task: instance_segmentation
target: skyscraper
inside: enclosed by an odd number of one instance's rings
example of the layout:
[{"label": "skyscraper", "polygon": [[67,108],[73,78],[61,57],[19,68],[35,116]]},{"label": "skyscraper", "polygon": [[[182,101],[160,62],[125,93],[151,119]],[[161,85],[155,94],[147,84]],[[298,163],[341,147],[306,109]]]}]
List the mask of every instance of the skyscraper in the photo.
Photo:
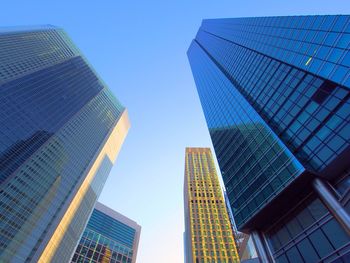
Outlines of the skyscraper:
[{"label": "skyscraper", "polygon": [[350,262],[349,180],[350,162],[350,67],[350,16],[295,16],[291,17],[270,17],[204,20],[188,51],[188,55],[200,99],[235,219],[239,230],[252,233],[260,256],[264,262]]},{"label": "skyscraper", "polygon": [[209,148],[186,148],[185,159],[184,199],[185,219],[185,231],[184,238],[186,263],[230,263],[239,262],[239,259],[230,222],[221,190],[212,155]]},{"label": "skyscraper", "polygon": [[97,203],[85,229],[82,237],[72,259],[72,263],[90,262],[109,263],[135,263],[136,261],[137,252],[141,228],[137,223],[100,203]]},{"label": "skyscraper", "polygon": [[68,262],[77,244],[122,144],[129,128],[127,112],[97,75],[80,52],[72,43],[63,30],[52,26],[9,29],[0,29],[0,209],[0,257],[2,262]]}]

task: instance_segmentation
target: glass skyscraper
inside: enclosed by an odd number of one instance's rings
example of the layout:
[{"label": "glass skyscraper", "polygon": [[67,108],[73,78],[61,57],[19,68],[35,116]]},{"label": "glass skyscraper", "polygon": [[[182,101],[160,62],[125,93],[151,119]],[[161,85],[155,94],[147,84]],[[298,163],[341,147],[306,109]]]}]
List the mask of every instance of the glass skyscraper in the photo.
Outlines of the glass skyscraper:
[{"label": "glass skyscraper", "polygon": [[185,263],[238,263],[240,262],[232,229],[216,171],[212,155],[209,148],[186,148],[185,159],[184,199],[185,221],[184,246],[185,246]]},{"label": "glass skyscraper", "polygon": [[80,52],[72,43],[63,30],[52,26],[0,29],[0,262],[69,262],[94,206],[129,128],[129,123],[126,109],[121,105],[94,71]]},{"label": "glass skyscraper", "polygon": [[204,20],[188,51],[188,55],[200,99],[236,223],[239,230],[252,233],[262,262],[350,262],[350,219],[348,214],[350,207],[350,70],[350,16],[340,15],[335,16],[301,16],[222,19]]},{"label": "glass skyscraper", "polygon": [[90,262],[93,263],[135,263],[136,259],[139,240],[140,236],[141,228],[137,223],[100,203],[97,203],[85,229],[81,239],[71,262],[76,263]]}]

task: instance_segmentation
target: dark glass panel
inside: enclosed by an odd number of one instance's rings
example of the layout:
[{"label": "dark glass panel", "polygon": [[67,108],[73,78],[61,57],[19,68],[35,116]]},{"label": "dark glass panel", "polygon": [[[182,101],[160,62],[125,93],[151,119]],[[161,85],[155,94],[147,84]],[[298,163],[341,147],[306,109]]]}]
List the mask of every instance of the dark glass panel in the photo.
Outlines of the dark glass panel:
[{"label": "dark glass panel", "polygon": [[322,227],[322,229],[324,233],[330,241],[334,247],[335,248],[337,249],[346,244],[350,241],[350,238],[335,219],[332,219]]},{"label": "dark glass panel", "polygon": [[290,262],[297,263],[302,263],[304,262],[299,252],[296,247],[293,247],[287,251],[286,254]]},{"label": "dark glass panel", "polygon": [[334,250],[332,246],[324,234],[321,230],[322,229],[318,229],[310,235],[310,240],[313,246],[316,250],[319,256],[322,258],[329,254],[330,253]]},{"label": "dark glass panel", "polygon": [[303,259],[304,259],[305,263],[312,263],[316,262],[320,259],[316,252],[314,248],[311,244],[309,240],[306,237],[305,239],[300,242],[299,242],[297,246],[300,252]]}]

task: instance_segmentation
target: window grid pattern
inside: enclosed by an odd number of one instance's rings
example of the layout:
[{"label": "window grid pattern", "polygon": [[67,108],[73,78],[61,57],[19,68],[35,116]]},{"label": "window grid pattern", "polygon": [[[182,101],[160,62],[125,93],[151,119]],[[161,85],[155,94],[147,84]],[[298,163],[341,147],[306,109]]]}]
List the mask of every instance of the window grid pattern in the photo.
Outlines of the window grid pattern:
[{"label": "window grid pattern", "polygon": [[[262,54],[256,52],[219,38],[200,30],[197,36],[198,40],[210,54],[217,64],[221,66],[227,77],[235,84],[237,88],[288,147],[308,169],[314,172],[320,172],[350,145],[350,94],[347,88],[337,85],[333,82],[316,77],[277,61],[272,62]],[[260,71],[264,71],[267,78],[259,77]],[[255,86],[247,86],[248,82],[254,80]]]},{"label": "window grid pattern", "polygon": [[301,174],[305,170],[297,160],[289,151],[238,91],[213,62],[197,43],[193,42],[189,52],[190,61],[204,113],[208,124],[211,136],[232,208],[238,227],[240,227],[281,191],[294,178]]},{"label": "window grid pattern", "polygon": [[[347,161],[345,154],[350,145],[350,53],[350,16],[305,16],[291,17],[250,18],[205,20],[190,47],[188,55],[199,95],[231,205],[233,209],[238,228],[254,227],[244,223],[249,220],[278,194],[286,188],[288,184],[307,169],[305,176],[309,176],[309,171],[324,176],[335,160]],[[262,230],[267,238],[275,260],[282,263],[301,262],[305,263],[324,262],[344,263],[349,261],[350,241],[348,236],[319,200],[312,197],[291,208],[291,212],[277,223]],[[293,175],[282,174],[283,169],[267,170],[266,176],[262,173],[264,164],[273,168],[286,167],[287,163],[273,163],[280,152],[285,152],[295,165],[297,173]],[[342,192],[342,202],[345,208],[350,211],[349,183],[346,176],[337,186]],[[270,155],[260,150],[262,142],[271,137],[266,143],[269,149],[273,148],[274,142],[283,149]],[[251,185],[256,192],[249,192]],[[274,191],[269,191],[263,192],[270,187]],[[242,122],[246,127],[243,133]],[[248,199],[243,198],[246,191]],[[240,170],[243,163],[246,168]],[[248,148],[253,152],[250,156]]]},{"label": "window grid pattern", "polygon": [[96,209],[95,208],[92,215],[89,220],[87,227],[88,228],[97,232],[118,242],[128,246],[132,247],[134,242],[136,230],[133,228],[115,219]]},{"label": "window grid pattern", "polygon": [[[46,141],[44,145],[35,152],[12,176],[10,181],[2,186],[0,198],[1,232],[1,257],[5,259],[15,256],[23,259],[31,258],[41,244],[43,238],[60,212],[66,201],[81,179],[98,149],[108,133],[118,119],[121,112],[109,98],[110,94],[107,90],[103,90],[63,127]],[[62,258],[69,258],[75,243],[79,238],[79,232],[64,244],[68,249],[60,251]],[[100,187],[91,190],[86,198],[86,202],[92,207],[102,189]],[[82,209],[82,219],[87,220],[90,212]],[[106,177],[98,178],[98,185],[103,185]],[[79,210],[75,217],[80,217]],[[86,141],[91,142],[86,145]]]},{"label": "window grid pattern", "polygon": [[96,208],[95,208],[90,218],[77,248],[72,259],[72,263],[86,262],[117,263],[133,263],[134,247],[136,236],[136,229],[112,217]]},{"label": "window grid pattern", "polygon": [[350,16],[346,15],[338,15],[336,16],[301,16],[279,17],[265,17],[226,19],[204,20],[202,25],[202,29],[210,32],[244,46],[280,60],[294,66],[305,70],[350,88]]},{"label": "window grid pattern", "polygon": [[190,253],[192,253],[193,263],[213,263],[211,262],[230,263],[239,262],[238,252],[235,243],[233,234],[228,215],[216,172],[210,149],[206,148],[187,148],[185,162],[185,182],[187,191],[183,194],[187,196],[185,205],[188,209],[188,213],[185,219],[188,223],[189,228],[185,231],[190,235],[189,239],[192,250]]},{"label": "window grid pattern", "polygon": [[97,232],[90,229],[86,228],[80,241],[76,251],[72,259],[71,263],[83,263],[87,262],[96,263],[132,263],[133,252],[132,247],[126,246]]},{"label": "window grid pattern", "polygon": [[[48,234],[54,230],[65,212],[67,205],[85,177],[91,163],[110,133],[115,127],[124,109],[95,73],[61,29],[48,27],[43,29],[0,32],[0,58],[0,125],[0,258],[5,261],[29,261],[38,256],[50,237]],[[100,193],[112,165],[107,156],[96,171],[95,176],[73,218],[70,225],[70,230],[64,235],[61,249],[57,249],[56,257],[68,262],[76,243],[83,231],[81,222],[86,222]]]},{"label": "window grid pattern", "polygon": [[32,154],[55,132],[61,127],[104,87],[101,84],[93,73],[80,57],[76,57],[72,59],[8,82],[1,85],[0,104],[0,123],[2,127],[0,141],[0,183],[4,182],[28,157]]},{"label": "window grid pattern", "polygon": [[290,213],[293,215],[287,215],[286,218],[277,223],[268,230],[266,235],[274,256],[277,263],[294,263],[333,262],[336,258],[338,263],[347,263],[342,259],[350,250],[350,238],[335,219],[331,216],[326,208],[319,199],[309,198],[301,203],[295,210]]},{"label": "window grid pattern", "polygon": [[76,48],[68,39],[64,31],[60,29],[47,28],[43,30],[10,32],[0,34],[0,84],[10,80],[35,71],[55,64],[71,58],[80,55]]}]

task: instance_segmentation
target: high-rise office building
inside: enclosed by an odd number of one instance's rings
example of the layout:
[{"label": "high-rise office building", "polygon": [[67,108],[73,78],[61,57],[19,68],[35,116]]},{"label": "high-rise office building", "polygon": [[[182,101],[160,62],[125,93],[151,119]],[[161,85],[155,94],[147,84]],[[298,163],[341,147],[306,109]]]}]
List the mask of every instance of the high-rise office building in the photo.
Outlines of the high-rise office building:
[{"label": "high-rise office building", "polygon": [[239,262],[239,257],[237,251],[233,234],[216,170],[211,152],[209,148],[186,148],[185,159],[184,199],[185,221],[185,231],[184,238],[186,263],[230,263]]},{"label": "high-rise office building", "polygon": [[349,175],[350,167],[350,16],[334,16],[304,16],[222,19],[204,20],[188,52],[189,59],[204,113],[236,223],[239,230],[252,233],[262,262],[350,262],[350,220],[348,215],[350,207]]},{"label": "high-rise office building", "polygon": [[137,223],[100,203],[97,203],[85,229],[82,237],[72,259],[72,263],[94,262],[103,263],[135,263],[139,241],[141,228]]},{"label": "high-rise office building", "polygon": [[0,262],[69,262],[72,255],[118,153],[129,128],[129,124],[126,110],[117,100],[66,35],[63,30],[52,26],[9,29],[0,29],[0,209]]}]

